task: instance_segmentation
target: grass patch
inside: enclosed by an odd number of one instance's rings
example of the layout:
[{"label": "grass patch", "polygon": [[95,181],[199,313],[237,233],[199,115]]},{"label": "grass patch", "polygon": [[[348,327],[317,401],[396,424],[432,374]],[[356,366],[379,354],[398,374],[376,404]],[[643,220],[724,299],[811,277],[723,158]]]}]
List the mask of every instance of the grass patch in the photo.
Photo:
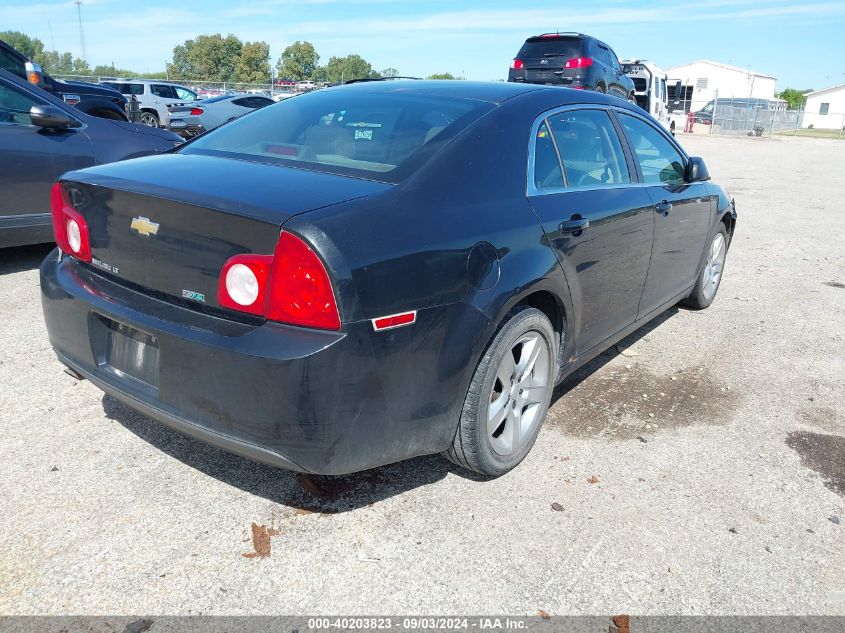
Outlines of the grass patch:
[{"label": "grass patch", "polygon": [[839,130],[823,129],[799,129],[797,130],[791,130],[779,131],[774,134],[785,136],[794,136],[814,138],[822,138],[845,139],[845,132],[840,132]]}]

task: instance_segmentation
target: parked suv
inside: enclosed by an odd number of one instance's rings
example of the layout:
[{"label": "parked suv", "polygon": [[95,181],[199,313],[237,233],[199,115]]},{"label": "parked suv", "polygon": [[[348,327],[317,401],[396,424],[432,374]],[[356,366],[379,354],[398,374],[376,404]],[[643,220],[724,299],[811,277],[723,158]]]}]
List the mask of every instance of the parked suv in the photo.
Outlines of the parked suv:
[{"label": "parked suv", "polygon": [[56,80],[40,68],[40,66],[0,39],[0,67],[28,82],[54,95],[68,104],[90,115],[108,119],[127,121],[125,106],[128,100],[118,92],[108,87],[85,82]]},{"label": "parked suv", "polygon": [[141,113],[138,120],[141,124],[153,127],[166,127],[169,123],[169,108],[183,105],[196,101],[198,97],[196,92],[183,86],[161,81],[141,80],[131,79],[133,80],[103,80],[99,83],[115,89],[128,98],[135,96],[139,102]]},{"label": "parked suv", "polygon": [[635,103],[633,80],[625,75],[615,52],[606,44],[590,36],[578,33],[549,33],[528,38],[511,64],[508,81],[561,86],[607,93]]}]

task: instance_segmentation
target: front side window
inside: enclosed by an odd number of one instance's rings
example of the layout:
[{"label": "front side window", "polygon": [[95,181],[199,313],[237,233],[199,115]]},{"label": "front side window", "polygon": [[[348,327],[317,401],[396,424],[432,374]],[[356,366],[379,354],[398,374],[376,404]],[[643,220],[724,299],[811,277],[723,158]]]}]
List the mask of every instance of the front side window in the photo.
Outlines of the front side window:
[{"label": "front side window", "polygon": [[619,114],[619,119],[627,137],[641,170],[644,182],[650,184],[663,184],[676,185],[684,183],[685,161],[682,155],[668,139],[660,132],[650,125],[639,119],[625,114]]},{"label": "front side window", "polygon": [[600,110],[577,110],[560,112],[547,118],[562,161],[567,184],[570,188],[607,186],[630,183],[630,178],[621,142],[607,112]]},{"label": "front side window", "polygon": [[182,87],[175,86],[173,89],[176,93],[177,97],[178,98],[184,101],[193,101],[197,99],[197,95],[192,91]]},{"label": "front side window", "polygon": [[15,89],[11,86],[5,83],[0,83],[0,125],[32,125],[30,110],[32,106],[41,104],[41,102]]},{"label": "front side window", "polygon": [[183,149],[184,153],[213,155],[270,163],[397,183],[421,165],[433,151],[494,106],[480,101],[401,93],[368,93],[351,90],[324,90],[286,100],[270,108],[262,108],[251,115],[206,134]]},{"label": "front side window", "polygon": [[0,49],[0,67],[17,76],[26,79],[27,76],[24,62],[22,61],[16,56],[6,50]]}]

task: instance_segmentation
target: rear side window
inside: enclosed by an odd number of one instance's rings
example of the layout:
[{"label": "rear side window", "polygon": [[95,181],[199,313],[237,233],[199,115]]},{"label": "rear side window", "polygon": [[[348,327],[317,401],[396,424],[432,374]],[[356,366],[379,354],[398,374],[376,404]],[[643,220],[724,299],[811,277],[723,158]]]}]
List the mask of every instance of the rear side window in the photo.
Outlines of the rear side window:
[{"label": "rear side window", "polygon": [[169,98],[176,99],[177,97],[176,93],[172,86],[167,85],[155,84],[150,84],[150,90],[153,95],[163,98]]},{"label": "rear side window", "polygon": [[446,98],[396,92],[365,92],[354,89],[337,89],[314,92],[284,101],[271,108],[262,108],[249,116],[213,131],[183,148],[182,153],[201,153],[298,167],[389,182],[398,182],[421,166],[436,149],[494,106],[487,103],[466,99]]},{"label": "rear side window", "polygon": [[563,187],[564,183],[557,151],[554,145],[554,141],[544,121],[538,129],[535,141],[534,179],[535,187],[540,190],[559,188]]},{"label": "rear side window", "polygon": [[620,114],[619,119],[642,172],[644,182],[651,184],[664,184],[675,185],[684,183],[685,162],[683,156],[663,134],[650,125],[637,118],[628,115]]},{"label": "rear side window", "polygon": [[532,38],[524,43],[517,56],[519,59],[561,57],[568,59],[580,57],[582,49],[582,41],[577,38]]},{"label": "rear side window", "polygon": [[602,110],[578,110],[561,112],[547,118],[562,161],[568,187],[597,187],[631,183],[622,145],[608,114]]}]

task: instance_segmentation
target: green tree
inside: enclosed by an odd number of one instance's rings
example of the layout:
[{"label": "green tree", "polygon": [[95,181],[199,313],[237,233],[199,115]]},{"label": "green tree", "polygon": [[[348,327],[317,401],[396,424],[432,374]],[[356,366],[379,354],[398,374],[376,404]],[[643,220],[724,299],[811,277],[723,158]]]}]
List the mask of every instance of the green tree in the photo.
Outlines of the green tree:
[{"label": "green tree", "polygon": [[97,76],[107,76],[114,77],[129,78],[138,76],[138,73],[131,70],[117,67],[113,63],[110,65],[97,65],[91,70],[91,74]]},{"label": "green tree", "polygon": [[331,57],[325,67],[326,80],[335,83],[342,83],[353,79],[370,78],[375,78],[381,76],[378,72],[373,70],[372,65],[357,54],[351,54],[344,57]]},{"label": "green tree", "polygon": [[428,76],[427,79],[432,80],[463,80],[463,77],[457,77],[448,72],[443,73],[436,73]]},{"label": "green tree", "polygon": [[805,104],[806,98],[803,91],[791,88],[787,88],[777,96],[785,101],[786,101],[790,110],[797,110]]},{"label": "green tree", "polygon": [[306,41],[297,41],[284,49],[276,65],[277,75],[280,79],[299,81],[313,78],[318,67],[320,57],[312,43]]},{"label": "green tree", "polygon": [[201,35],[191,40],[187,40],[181,45],[176,46],[173,51],[173,62],[168,65],[168,71],[172,78],[179,79],[201,79],[224,82],[234,81],[236,74],[236,65],[243,46],[240,40],[235,36],[230,34],[224,38],[220,33],[211,35]]},{"label": "green tree", "polygon": [[262,41],[244,43],[235,66],[235,73],[237,81],[247,83],[265,83],[269,82],[270,76],[270,51],[269,44]]},{"label": "green tree", "polygon": [[37,58],[43,54],[44,50],[44,46],[40,39],[36,38],[32,38],[21,32],[8,30],[0,32],[0,40],[4,41],[30,59],[37,62]]},{"label": "green tree", "polygon": [[74,58],[70,52],[59,53],[58,51],[44,51],[36,60],[42,67],[47,72],[52,75],[87,75],[91,74],[90,68],[86,62],[79,58]]},{"label": "green tree", "polygon": [[387,68],[380,72],[382,77],[391,78],[399,76],[399,71],[394,68]]}]

